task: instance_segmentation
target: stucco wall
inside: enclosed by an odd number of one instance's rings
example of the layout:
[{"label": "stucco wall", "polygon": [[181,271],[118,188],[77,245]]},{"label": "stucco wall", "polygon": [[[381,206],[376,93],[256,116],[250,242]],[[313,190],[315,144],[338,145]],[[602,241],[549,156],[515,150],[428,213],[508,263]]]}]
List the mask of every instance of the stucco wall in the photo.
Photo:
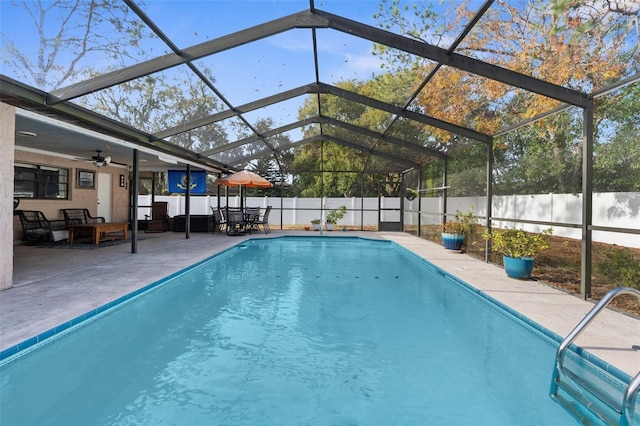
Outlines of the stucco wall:
[{"label": "stucco wall", "polygon": [[15,108],[6,104],[0,103],[0,289],[8,288],[12,285],[13,267],[13,230],[11,226],[13,209],[13,179],[14,171],[13,167],[15,128]]},{"label": "stucco wall", "polygon": [[[69,195],[69,200],[41,200],[21,199],[20,208],[26,210],[41,210],[49,220],[64,218],[60,209],[71,208],[87,208],[94,217],[97,213],[97,200],[98,192],[97,188],[90,189],[76,188],[77,169],[89,170],[96,172],[96,186],[98,169],[91,162],[83,162],[16,149],[15,154],[15,162],[22,162],[32,164],[43,165],[69,169],[70,176]],[[128,201],[128,169],[114,166],[108,166],[99,168],[99,173],[109,173],[113,174],[112,185],[112,199],[111,222],[128,222],[129,218]],[[22,237],[22,230],[19,219],[15,216],[13,228],[14,232],[13,241],[19,241]],[[120,175],[125,175],[125,186],[120,188]]]}]

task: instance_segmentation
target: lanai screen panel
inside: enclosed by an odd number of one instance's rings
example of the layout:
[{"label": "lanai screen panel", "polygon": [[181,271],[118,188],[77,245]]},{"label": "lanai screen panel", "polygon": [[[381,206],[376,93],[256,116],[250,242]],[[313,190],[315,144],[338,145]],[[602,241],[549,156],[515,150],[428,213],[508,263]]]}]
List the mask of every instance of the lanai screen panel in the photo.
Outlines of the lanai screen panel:
[{"label": "lanai screen panel", "polygon": [[364,150],[372,149],[378,140],[375,137],[364,135],[358,132],[343,128],[342,127],[328,124],[324,124],[323,129],[325,130],[324,135],[332,136],[352,143],[357,145]]},{"label": "lanai screen panel", "polygon": [[638,2],[570,2],[558,3],[502,0],[494,2],[490,9],[464,40],[456,52],[564,86],[585,92],[594,91],[623,78],[631,76],[639,71],[640,52],[638,48]]},{"label": "lanai screen panel", "polygon": [[328,94],[321,95],[320,107],[323,115],[348,123],[360,126],[372,131],[382,132],[394,117],[393,113],[381,110],[377,108],[371,107],[359,102],[349,100],[344,97]]},{"label": "lanai screen panel", "polygon": [[441,152],[442,147],[439,139],[434,134],[434,127],[413,120],[400,117],[386,130],[385,135],[403,140],[408,143],[416,145],[419,147],[428,149],[437,152],[435,153]]},{"label": "lanai screen panel", "polygon": [[[384,56],[379,53],[373,42],[341,32],[329,29],[321,29],[317,31],[319,73],[320,81],[351,90],[371,98],[389,103],[396,106],[403,106],[409,99],[414,88],[418,85],[422,75],[418,73],[404,71],[390,73],[391,69]],[[420,60],[412,55],[406,53],[414,61]]]},{"label": "lanai screen panel", "polygon": [[[252,124],[261,132],[278,129],[298,121],[298,112],[304,107],[304,103],[307,96],[304,95],[280,101],[271,105],[248,112],[243,114],[243,117]],[[301,137],[302,132],[297,130],[298,135]],[[317,107],[312,110],[316,111]]]},{"label": "lanai screen panel", "polygon": [[[89,108],[104,115],[149,133],[157,133],[175,127],[179,127],[183,125],[223,110],[226,106],[210,87],[206,84],[186,65],[180,65],[150,75],[141,77],[74,99],[73,102]],[[210,75],[209,70],[200,69],[206,75]],[[194,97],[198,102],[193,102]]]},{"label": "lanai screen panel", "polygon": [[195,61],[196,65],[201,66],[205,64],[213,69],[217,83],[217,87],[227,100],[234,106],[241,105],[310,83],[315,81],[314,65],[312,52],[309,48],[312,41],[310,31],[305,29],[295,29],[258,40],[217,53]]},{"label": "lanai screen panel", "polygon": [[228,164],[233,161],[238,157],[245,155],[245,149],[242,145],[235,142],[252,133],[250,128],[241,120],[236,116],[231,118],[214,123],[217,128],[223,129],[225,137],[218,140],[214,139],[210,141],[213,146],[209,149],[205,149],[201,151],[202,154],[221,162]]},{"label": "lanai screen panel", "polygon": [[214,1],[210,2],[175,0],[136,2],[143,11],[161,28],[163,32],[181,48],[197,44],[207,40],[211,40],[307,9],[309,5],[308,0],[293,0],[268,2],[258,1]]},{"label": "lanai screen panel", "polygon": [[78,83],[99,75],[141,62],[154,56],[169,53],[168,49],[139,19],[123,2],[114,2],[110,8],[94,10],[94,4],[90,2],[45,2],[41,5],[28,3],[28,8],[21,2],[2,2],[0,17],[1,22],[3,58],[9,63],[1,68],[3,74],[44,91],[50,91]]},{"label": "lanai screen panel", "polygon": [[442,66],[427,85],[423,88],[409,108],[413,111],[420,111],[427,115],[486,134],[492,134],[504,127],[531,117],[539,111],[550,110],[559,106],[561,102],[541,95],[532,93],[509,85],[451,67]]},{"label": "lanai screen panel", "polygon": [[557,193],[576,194],[582,192],[582,149],[583,143],[582,128],[583,116],[580,108],[573,107],[539,121],[531,125],[519,128],[497,138],[494,144],[494,194],[499,195],[515,194],[520,195]]}]

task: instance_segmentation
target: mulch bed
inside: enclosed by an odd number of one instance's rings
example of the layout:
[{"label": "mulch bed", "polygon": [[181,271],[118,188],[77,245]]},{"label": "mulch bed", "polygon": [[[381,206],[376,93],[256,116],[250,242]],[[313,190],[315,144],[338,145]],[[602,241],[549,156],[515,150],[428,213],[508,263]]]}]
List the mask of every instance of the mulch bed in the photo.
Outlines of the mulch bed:
[{"label": "mulch bed", "polygon": [[[532,279],[576,296],[580,298],[581,284],[580,274],[581,254],[581,240],[551,236],[550,241],[551,247],[538,256],[532,275]],[[597,265],[607,259],[617,250],[631,250],[635,258],[640,261],[640,249],[621,247],[615,245],[593,242],[592,247],[592,295],[591,300],[598,301],[609,291],[622,285],[617,283],[608,276],[598,273]],[[640,317],[640,301],[637,297],[630,295],[622,295],[613,300],[609,306],[622,312]],[[471,242],[466,248],[467,254],[479,259],[484,259],[484,242],[479,235],[472,235]],[[440,228],[430,230],[422,237],[434,242],[440,243]],[[502,256],[494,253],[492,257],[492,263],[502,266]]]}]

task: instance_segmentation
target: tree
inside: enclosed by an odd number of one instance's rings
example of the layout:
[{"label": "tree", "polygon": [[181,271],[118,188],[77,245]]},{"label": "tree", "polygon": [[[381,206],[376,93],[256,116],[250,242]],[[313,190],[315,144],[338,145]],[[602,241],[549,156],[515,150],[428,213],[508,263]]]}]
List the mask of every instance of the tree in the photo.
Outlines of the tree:
[{"label": "tree", "polygon": [[[2,44],[1,48],[3,65],[12,70],[19,80],[44,90],[52,90],[70,83],[83,73],[87,66],[82,64],[89,63],[94,59],[107,60],[124,67],[126,59],[133,58],[139,59],[144,53],[140,45],[141,40],[153,36],[123,2],[115,0],[58,0],[54,2],[26,1],[12,2],[11,7],[22,8],[28,13],[34,29],[24,28],[19,33],[13,34],[2,32]],[[26,52],[22,50],[25,45],[23,38],[31,33],[38,36],[37,52]]]},{"label": "tree", "polygon": [[598,142],[594,149],[594,190],[604,192],[627,192],[640,191],[640,130],[640,84],[635,84],[609,94],[597,100],[596,111],[600,124],[597,128]]},{"label": "tree", "polygon": [[[84,104],[96,111],[124,123],[152,134],[185,123],[204,117],[222,109],[222,105],[219,99],[203,81],[188,70],[185,74],[157,74],[146,76],[102,90],[84,99]],[[228,143],[227,130],[215,122],[169,137],[169,142],[197,152],[206,151]],[[204,67],[199,70],[211,81],[215,81],[210,68]]]},{"label": "tree", "polygon": [[[16,37],[25,35],[2,33],[3,60],[22,81],[34,84],[39,88],[54,89],[73,82],[80,78],[87,79],[125,66],[132,59],[140,61],[148,58],[148,52],[140,47],[145,41],[155,37],[124,3],[111,0],[60,0],[50,3],[24,1],[13,6],[23,8],[31,19],[37,39],[37,56],[20,50],[23,46]],[[204,82],[189,70],[178,68],[146,76],[111,87],[83,97],[78,100],[84,106],[121,122],[150,133],[155,133],[220,111],[223,105],[220,100]],[[185,132],[178,133],[168,139],[172,143],[197,152],[213,149],[228,142],[226,129],[218,124],[210,124]],[[103,64],[105,57],[110,65],[104,69],[96,69],[92,62],[97,56]],[[211,82],[215,82],[212,69],[205,66],[199,69]]]},{"label": "tree", "polygon": [[[416,152],[380,141],[381,138],[367,135],[338,126],[324,124],[323,133],[362,148],[361,149],[345,146],[331,140],[307,144],[296,148],[292,168],[308,172],[296,179],[294,183],[302,188],[300,193],[305,196],[356,196],[363,193],[390,196],[398,195],[401,189],[398,172],[407,168],[407,162],[415,160]],[[336,118],[340,121],[383,134],[394,118],[392,114],[334,95],[323,95],[320,100],[321,104],[318,109],[317,97],[309,96],[299,112],[299,119],[316,116],[319,109],[323,115]],[[337,83],[338,87],[389,103],[403,106],[410,95],[414,77],[409,73],[399,73],[394,75],[386,74],[361,82],[353,80]],[[418,136],[422,129],[406,120],[397,122],[393,127],[403,131],[394,131],[393,136],[419,144],[425,139]],[[318,134],[318,126],[310,126],[303,130],[306,138]],[[398,161],[377,155],[374,151],[384,152],[391,157],[397,157]]]},{"label": "tree", "polygon": [[[466,37],[456,52],[560,85],[587,92],[597,89],[636,72],[639,64],[637,24],[637,8],[632,10],[632,2],[623,3],[599,2],[579,0],[552,0],[550,4],[545,2],[516,3],[499,0],[487,12]],[[497,155],[513,162],[508,167],[497,171],[497,178],[513,191],[514,185],[524,190],[574,192],[580,190],[582,156],[581,115],[575,110],[544,120],[517,132],[510,132],[497,147]],[[449,67],[442,67],[419,94],[417,103],[426,114],[489,134],[560,105],[557,101],[517,89]],[[451,13],[438,16],[434,8],[426,4],[417,4],[413,14],[401,13],[399,0],[382,0],[378,20],[381,27],[400,31],[411,37],[433,43],[452,39],[445,34],[457,34],[475,13],[469,0],[460,5]],[[424,59],[411,57],[398,51],[379,48],[379,53],[387,55],[390,68],[430,71],[434,66]],[[456,140],[449,133],[436,129],[432,133],[446,143],[445,148],[455,148]]]}]

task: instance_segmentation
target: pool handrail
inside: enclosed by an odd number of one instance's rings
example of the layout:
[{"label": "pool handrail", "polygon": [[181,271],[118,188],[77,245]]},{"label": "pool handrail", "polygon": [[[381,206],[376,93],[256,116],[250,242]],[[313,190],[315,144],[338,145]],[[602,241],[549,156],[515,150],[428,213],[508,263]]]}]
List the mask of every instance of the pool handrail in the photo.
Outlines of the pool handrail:
[{"label": "pool handrail", "polygon": [[[559,378],[562,368],[565,353],[569,346],[581,335],[584,330],[606,306],[610,304],[617,296],[625,294],[631,294],[637,296],[640,300],[640,290],[628,287],[619,287],[609,291],[585,316],[578,324],[560,344],[556,354],[554,370],[552,378],[552,383],[551,396],[557,395]],[[621,405],[619,426],[630,426],[634,417],[635,401],[640,385],[640,371],[630,382],[626,390]]]}]

